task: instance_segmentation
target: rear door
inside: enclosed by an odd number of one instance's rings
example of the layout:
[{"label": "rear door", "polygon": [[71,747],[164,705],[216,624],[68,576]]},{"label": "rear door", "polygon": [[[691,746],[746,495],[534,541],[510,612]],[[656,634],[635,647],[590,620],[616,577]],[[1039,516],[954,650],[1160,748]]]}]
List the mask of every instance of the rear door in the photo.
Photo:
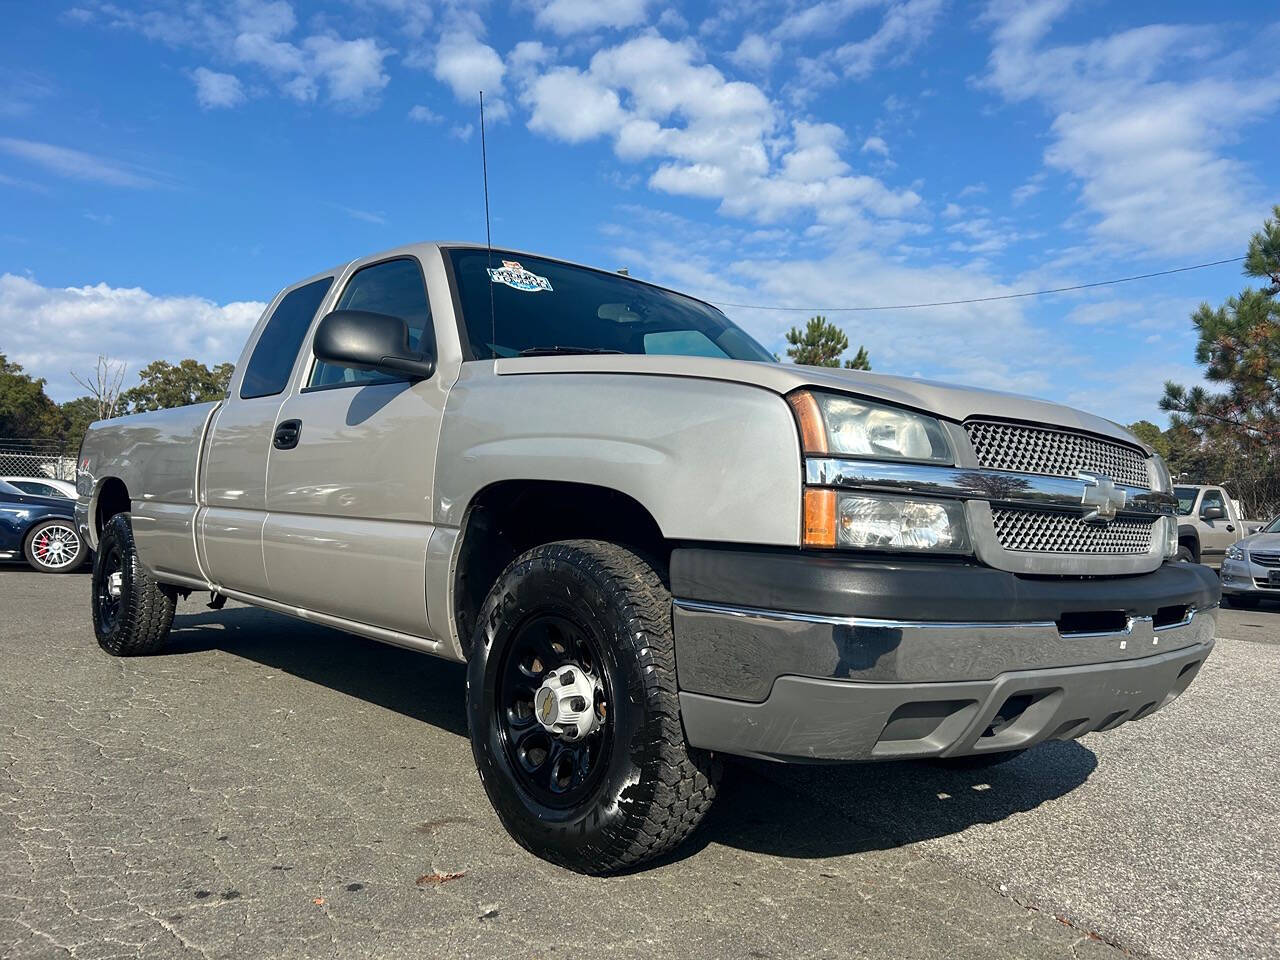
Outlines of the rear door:
[{"label": "rear door", "polygon": [[[419,382],[326,364],[309,357],[298,387],[278,410],[277,424],[296,427],[296,443],[270,450],[267,490],[268,520],[263,535],[263,552],[274,599],[311,610],[418,637],[428,636],[425,583],[427,541],[430,537],[435,453],[448,385],[441,373]],[[402,255],[355,265],[338,293],[333,309],[361,310],[398,316],[408,323],[411,345],[435,353],[435,337],[422,263],[417,256]]]},{"label": "rear door", "polygon": [[259,596],[270,596],[262,550],[262,529],[266,519],[266,472],[277,416],[303,341],[313,319],[333,284],[333,276],[324,276],[284,290],[237,367],[228,398],[214,417],[205,454],[200,501],[204,505],[199,522],[202,565],[213,584]]}]

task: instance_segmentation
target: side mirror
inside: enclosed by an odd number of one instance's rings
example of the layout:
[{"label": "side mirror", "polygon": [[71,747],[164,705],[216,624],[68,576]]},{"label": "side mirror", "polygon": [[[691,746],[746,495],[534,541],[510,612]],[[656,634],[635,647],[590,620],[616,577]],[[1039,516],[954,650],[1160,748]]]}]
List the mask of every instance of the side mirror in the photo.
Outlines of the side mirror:
[{"label": "side mirror", "polygon": [[355,369],[375,371],[417,379],[428,379],[435,371],[434,357],[410,349],[407,324],[400,318],[384,314],[351,310],[336,310],[321,318],[313,342],[313,353],[322,361]]},{"label": "side mirror", "polygon": [[1201,519],[1208,521],[1223,519],[1225,517],[1225,513],[1222,507],[1214,506],[1204,508],[1201,512]]}]

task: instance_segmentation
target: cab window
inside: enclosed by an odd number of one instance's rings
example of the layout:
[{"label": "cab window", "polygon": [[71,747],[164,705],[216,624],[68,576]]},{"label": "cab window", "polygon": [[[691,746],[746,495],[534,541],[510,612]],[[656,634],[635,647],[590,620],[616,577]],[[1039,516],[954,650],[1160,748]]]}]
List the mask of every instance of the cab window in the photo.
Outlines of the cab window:
[{"label": "cab window", "polygon": [[283,297],[264,327],[248,363],[241,383],[240,394],[241,400],[275,395],[284,391],[308,328],[333,281],[331,276],[294,289]]},{"label": "cab window", "polygon": [[1200,512],[1202,516],[1210,507],[1216,507],[1222,509],[1226,515],[1226,505],[1222,493],[1216,490],[1208,490],[1204,492],[1200,507]]},{"label": "cab window", "polygon": [[[412,258],[399,258],[363,267],[352,276],[336,305],[335,310],[356,310],[390,315],[404,320],[408,328],[410,349],[434,351],[434,336],[428,299],[423,275],[417,260]],[[316,360],[309,382],[310,388],[390,382],[401,378],[377,372],[357,370]]]}]

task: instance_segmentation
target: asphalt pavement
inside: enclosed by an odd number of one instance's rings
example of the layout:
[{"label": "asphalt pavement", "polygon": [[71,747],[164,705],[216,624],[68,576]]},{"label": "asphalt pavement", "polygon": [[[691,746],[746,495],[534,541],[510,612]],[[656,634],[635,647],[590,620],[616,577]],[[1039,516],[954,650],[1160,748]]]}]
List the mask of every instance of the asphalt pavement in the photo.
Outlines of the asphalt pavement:
[{"label": "asphalt pavement", "polygon": [[920,763],[808,768],[733,763],[718,804],[695,840],[666,862],[623,877],[594,880],[556,869],[524,852],[503,833],[476,777],[465,732],[461,667],[235,604],[213,612],[195,598],[181,604],[171,648],[159,656],[117,661],[97,649],[89,622],[87,575],[45,576],[6,566],[0,580],[0,957],[753,957],[1063,957],[1256,958],[1280,955],[1280,607],[1222,613],[1218,648],[1186,695],[1150,719],[1076,742],[1047,744],[989,772],[956,772]]}]

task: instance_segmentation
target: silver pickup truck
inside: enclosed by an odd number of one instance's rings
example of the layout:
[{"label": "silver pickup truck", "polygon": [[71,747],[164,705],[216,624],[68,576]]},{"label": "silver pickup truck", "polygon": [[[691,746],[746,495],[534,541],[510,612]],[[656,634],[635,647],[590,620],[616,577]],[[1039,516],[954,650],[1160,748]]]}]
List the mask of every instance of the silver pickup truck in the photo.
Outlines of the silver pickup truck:
[{"label": "silver pickup truck", "polygon": [[786,761],[859,761],[925,757],[995,763],[1044,740],[1073,738],[1151,715],[1186,689],[1212,650],[1218,579],[1200,565],[1180,563],[1171,482],[1161,460],[1111,421],[1039,400],[882,375],[781,364],[712,305],[629,277],[533,255],[471,246],[414,245],[349,263],[286,288],[270,304],[243,350],[225,400],[94,424],[81,450],[76,522],[95,549],[92,618],[100,646],[113,655],[151,654],[164,646],[178,598],[198,590],[254,605],[468,664],[466,704],[476,766],[501,820],[516,840],[542,857],[584,872],[615,871],[669,851],[693,830],[714,798],[722,754]]}]

